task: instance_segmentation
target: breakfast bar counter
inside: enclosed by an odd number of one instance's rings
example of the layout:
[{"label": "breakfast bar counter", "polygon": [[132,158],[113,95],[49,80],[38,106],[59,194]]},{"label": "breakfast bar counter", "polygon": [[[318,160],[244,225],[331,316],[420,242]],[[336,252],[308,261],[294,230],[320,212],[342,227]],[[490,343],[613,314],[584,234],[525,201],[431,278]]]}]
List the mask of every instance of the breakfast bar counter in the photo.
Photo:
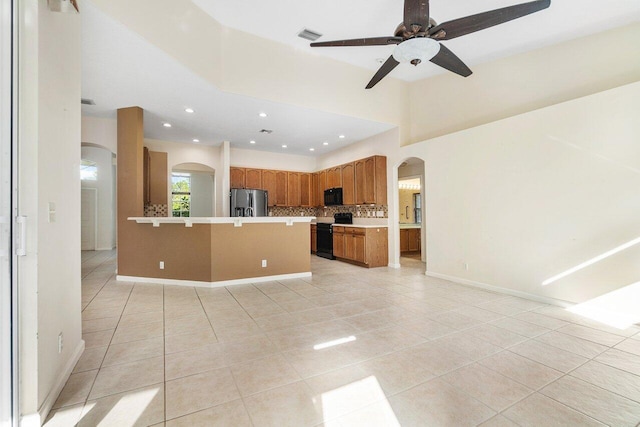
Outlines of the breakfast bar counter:
[{"label": "breakfast bar counter", "polygon": [[309,248],[310,242],[310,223],[315,217],[128,217],[129,223],[133,222],[134,227],[129,227],[129,232],[134,234],[119,260],[118,279],[125,281],[211,287],[311,276]]}]

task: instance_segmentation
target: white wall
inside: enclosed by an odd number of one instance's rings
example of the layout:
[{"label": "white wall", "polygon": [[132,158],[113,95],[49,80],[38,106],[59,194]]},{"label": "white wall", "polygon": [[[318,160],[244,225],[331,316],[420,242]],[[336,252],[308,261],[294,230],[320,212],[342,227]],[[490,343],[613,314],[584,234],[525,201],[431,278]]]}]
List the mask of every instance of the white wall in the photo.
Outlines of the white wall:
[{"label": "white wall", "polygon": [[114,119],[93,117],[89,116],[82,116],[81,123],[81,141],[84,143],[88,143],[101,146],[115,154],[117,154],[117,121]]},{"label": "white wall", "polygon": [[496,286],[530,294],[573,302],[581,302],[640,280],[640,247],[636,246],[547,286],[542,286],[543,281],[640,236],[640,121],[640,82],[406,147],[404,153],[419,156],[426,160],[426,183],[428,270],[434,273]]},{"label": "white wall", "polygon": [[[80,16],[76,14],[53,13],[48,11],[46,0],[26,0],[19,2],[20,53],[19,58],[19,123],[19,213],[28,217],[28,240],[27,257],[21,258],[18,266],[20,301],[20,353],[21,409],[26,424],[39,422],[38,410],[43,417],[52,405],[84,346],[81,336],[80,247],[80,181],[79,177],[80,147]],[[64,333],[64,350],[58,354],[58,335]],[[49,203],[55,203],[55,216],[49,221]]]},{"label": "white wall", "polygon": [[113,154],[106,149],[88,146],[81,147],[81,159],[95,161],[98,169],[96,181],[81,180],[81,188],[95,188],[97,192],[98,203],[97,204],[97,233],[96,250],[109,250],[115,248],[115,228],[114,179]]},{"label": "white wall", "polygon": [[214,216],[214,177],[211,173],[191,172],[191,216],[196,217],[209,217]]},{"label": "white wall", "polygon": [[[214,147],[205,145],[180,143],[169,141],[165,141],[145,139],[144,145],[152,151],[166,152],[168,156],[168,165],[167,176],[171,177],[172,170],[177,165],[185,163],[200,163],[214,170],[215,194],[214,204],[216,207],[215,212],[215,216],[229,216],[225,213],[224,206],[224,195],[228,194],[228,189],[224,190],[224,175],[229,173],[223,166],[223,161],[224,157],[223,152],[224,144],[220,147]],[[168,200],[171,200],[171,186],[168,184]]]},{"label": "white wall", "polygon": [[287,170],[301,172],[313,172],[317,170],[316,165],[317,162],[315,157],[286,154],[287,153],[276,153],[260,151],[231,148],[230,153],[231,166],[240,167],[264,169]]}]

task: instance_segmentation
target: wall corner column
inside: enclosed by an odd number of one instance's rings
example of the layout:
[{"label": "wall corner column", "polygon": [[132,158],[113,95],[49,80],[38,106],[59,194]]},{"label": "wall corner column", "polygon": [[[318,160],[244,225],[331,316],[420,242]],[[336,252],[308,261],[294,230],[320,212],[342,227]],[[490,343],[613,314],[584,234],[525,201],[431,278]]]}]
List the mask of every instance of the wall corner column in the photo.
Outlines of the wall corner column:
[{"label": "wall corner column", "polygon": [[118,275],[127,274],[127,262],[131,262],[129,251],[131,247],[131,239],[135,239],[135,223],[127,220],[128,217],[144,217],[143,168],[143,145],[144,141],[143,120],[143,109],[139,107],[130,107],[117,110],[117,149],[118,157],[117,180],[117,237],[118,259]]}]

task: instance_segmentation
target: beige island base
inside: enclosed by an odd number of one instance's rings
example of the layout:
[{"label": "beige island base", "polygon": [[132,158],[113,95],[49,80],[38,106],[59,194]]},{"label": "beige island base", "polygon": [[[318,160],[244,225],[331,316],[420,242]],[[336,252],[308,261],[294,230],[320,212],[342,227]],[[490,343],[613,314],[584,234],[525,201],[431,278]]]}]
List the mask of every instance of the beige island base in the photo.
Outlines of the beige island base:
[{"label": "beige island base", "polygon": [[310,223],[315,217],[207,218],[129,217],[127,245],[120,249],[117,280],[125,281],[192,286],[215,287],[305,277],[311,276],[310,263]]}]

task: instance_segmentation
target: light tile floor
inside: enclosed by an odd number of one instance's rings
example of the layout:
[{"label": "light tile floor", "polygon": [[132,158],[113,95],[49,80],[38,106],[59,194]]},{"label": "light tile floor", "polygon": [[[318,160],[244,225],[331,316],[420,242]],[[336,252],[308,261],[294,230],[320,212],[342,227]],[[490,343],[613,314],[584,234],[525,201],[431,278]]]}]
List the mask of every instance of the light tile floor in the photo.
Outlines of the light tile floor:
[{"label": "light tile floor", "polygon": [[114,281],[115,252],[87,252],[83,254],[82,274],[83,330],[87,348],[52,410],[47,426],[280,426],[599,426],[637,426],[640,421],[640,328],[614,329],[558,308],[426,277],[421,262],[406,258],[402,269],[365,269],[312,256],[313,278],[214,289],[134,284]]}]

